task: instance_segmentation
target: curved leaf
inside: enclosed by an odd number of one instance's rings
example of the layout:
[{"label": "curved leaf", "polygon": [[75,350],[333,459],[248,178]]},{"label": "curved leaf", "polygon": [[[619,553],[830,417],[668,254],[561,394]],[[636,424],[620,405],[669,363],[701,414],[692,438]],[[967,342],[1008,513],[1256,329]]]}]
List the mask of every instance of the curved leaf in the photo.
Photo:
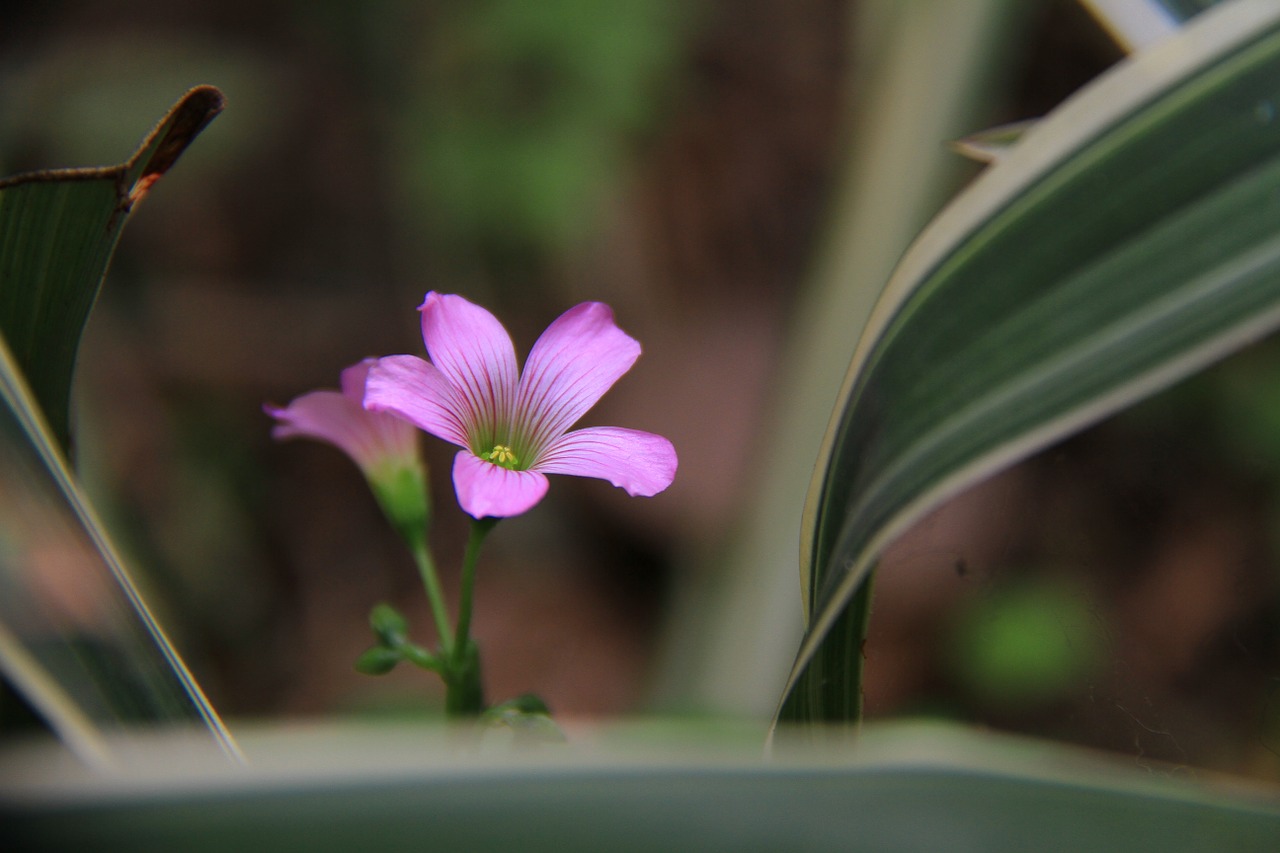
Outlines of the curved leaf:
[{"label": "curved leaf", "polygon": [[109,760],[100,729],[141,721],[203,721],[231,755],[237,752],[233,742],[145,602],[67,464],[69,391],[81,333],[128,214],[223,106],[220,92],[208,86],[193,89],[175,106],[127,162],[111,168],[41,172],[0,180],[0,425],[0,479],[5,497],[0,503],[0,669],[81,758],[96,764]]},{"label": "curved leaf", "polygon": [[0,760],[0,824],[22,849],[69,850],[131,849],[200,851],[304,849],[316,853],[353,850],[578,851],[732,850],[737,851],[1009,851],[1050,850],[1273,853],[1280,817],[1273,790],[1248,790],[1177,779],[1058,747],[921,724],[871,728],[853,751],[824,743],[820,751],[779,749],[762,762],[754,732],[745,744],[719,721],[706,727],[592,733],[588,751],[578,744],[505,754],[447,742],[420,728],[331,728],[254,737],[255,775],[230,775],[215,763],[174,760],[190,753],[169,740],[134,745],[129,764],[150,771],[107,780],[57,766],[46,752]]},{"label": "curved leaf", "polygon": [[193,88],[170,111],[127,162],[107,168],[56,170],[31,173],[0,180],[0,330],[64,450],[69,446],[68,401],[75,358],[82,330],[129,212],[174,163],[196,135],[220,112],[224,101],[220,92],[211,86]]},{"label": "curved leaf", "polygon": [[809,625],[784,695],[781,719],[857,719],[859,645],[865,633],[865,607],[849,607],[883,548],[932,507],[1001,468],[1182,378],[1280,326],[1280,212],[1274,190],[1280,180],[1280,8],[1241,0],[1200,16],[1178,35],[1116,67],[1039,124],[939,216],[903,258],[864,331],[828,435],[806,516],[805,593]]}]

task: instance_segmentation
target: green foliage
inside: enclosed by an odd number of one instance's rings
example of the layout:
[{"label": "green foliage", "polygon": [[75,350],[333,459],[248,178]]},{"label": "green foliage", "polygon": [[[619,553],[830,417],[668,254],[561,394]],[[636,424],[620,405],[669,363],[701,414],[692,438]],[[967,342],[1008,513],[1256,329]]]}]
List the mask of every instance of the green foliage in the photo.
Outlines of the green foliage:
[{"label": "green foliage", "polygon": [[866,629],[865,606],[851,606],[883,548],[929,509],[996,470],[1175,382],[1280,325],[1280,252],[1273,188],[1280,179],[1280,18],[1275,9],[1249,4],[1229,4],[1197,19],[1177,37],[1123,63],[1036,126],[942,214],[903,258],[865,330],[827,437],[824,462],[810,499],[805,560],[808,629],[787,687],[780,719],[856,720],[860,647]]},{"label": "green foliage", "polygon": [[1102,630],[1082,593],[1063,584],[1043,582],[1016,585],[975,601],[963,611],[950,633],[948,655],[963,685],[982,699],[1009,712],[1069,695],[1100,662],[1104,648]]},{"label": "green foliage", "polygon": [[481,717],[482,722],[492,727],[499,727],[510,731],[515,743],[525,745],[564,743],[567,739],[564,733],[554,721],[545,702],[536,694],[526,693],[513,699],[499,703],[485,710]]},{"label": "green foliage", "polygon": [[354,666],[356,670],[363,674],[373,676],[384,675],[392,671],[403,658],[401,652],[394,648],[383,646],[375,646],[365,651],[357,660]]},{"label": "green foliage", "polygon": [[407,640],[408,630],[407,621],[404,616],[388,604],[380,603],[373,608],[370,615],[370,625],[382,644],[390,648],[401,645]]},{"label": "green foliage", "polygon": [[[0,669],[82,757],[92,761],[106,760],[98,728],[143,721],[204,721],[231,754],[236,748],[179,656],[152,615],[68,465],[70,385],[82,331],[127,216],[222,107],[222,95],[211,87],[198,87],[181,99],[126,163],[111,168],[41,172],[0,180],[0,431],[0,477],[9,499],[0,510],[0,537],[11,551],[0,567],[6,593],[0,604]],[[89,609],[55,593],[59,583],[72,588]]]},{"label": "green foliage", "polygon": [[222,108],[222,94],[208,86],[191,91],[146,139],[131,159],[117,167],[43,172],[0,180],[0,330],[60,445],[67,449],[70,439],[68,416],[71,379],[81,333],[128,214],[170,167],[192,139]]},{"label": "green foliage", "polygon": [[[310,741],[295,730],[281,743],[266,742],[253,784],[230,785],[224,774],[203,783],[200,774],[180,776],[181,767],[133,782],[126,796],[109,779],[68,784],[17,809],[0,797],[0,818],[7,835],[42,850],[142,849],[200,851],[305,849],[317,853],[363,849],[499,851],[817,851],[1050,850],[1273,853],[1280,822],[1275,802],[1247,795],[1236,796],[1073,754],[1070,750],[945,728],[911,725],[869,730],[855,751],[825,746],[820,752],[777,750],[771,762],[760,761],[757,740],[727,746],[722,725],[685,729],[668,726],[631,739],[629,749],[599,731],[589,755],[579,755],[571,745],[542,744],[534,752],[477,756],[457,740],[442,744],[425,733],[322,732]],[[342,758],[337,766],[322,761],[341,744]],[[352,759],[351,741],[360,744],[359,759]]]},{"label": "green foliage", "polygon": [[412,119],[403,136],[410,186],[442,212],[436,227],[449,237],[523,247],[562,244],[589,226],[600,202],[600,190],[616,179],[626,148],[626,136],[644,127],[658,109],[663,80],[673,67],[689,14],[683,4],[669,0],[639,0],[622,4],[602,4],[586,0],[555,0],[531,4],[515,0],[488,0],[454,7],[437,21],[429,44],[421,45],[420,75],[406,94],[413,100]]}]

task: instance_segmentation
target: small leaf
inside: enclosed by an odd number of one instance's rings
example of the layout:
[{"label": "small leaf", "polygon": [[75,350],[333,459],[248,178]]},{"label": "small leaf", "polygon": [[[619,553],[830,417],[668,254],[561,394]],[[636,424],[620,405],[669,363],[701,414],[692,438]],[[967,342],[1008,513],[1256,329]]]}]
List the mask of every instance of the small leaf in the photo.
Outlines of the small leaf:
[{"label": "small leaf", "polygon": [[355,669],[363,674],[373,676],[386,674],[392,671],[403,658],[400,651],[382,646],[374,646],[362,654],[355,663]]},{"label": "small leaf", "polygon": [[951,143],[951,147],[959,153],[975,161],[983,163],[994,163],[1006,155],[1039,120],[1030,119],[1002,125],[972,134]]},{"label": "small leaf", "polygon": [[382,644],[388,648],[397,648],[407,642],[408,626],[406,618],[389,604],[380,603],[371,610],[370,617],[370,625]]},{"label": "small leaf", "polygon": [[551,717],[548,707],[540,697],[532,693],[526,693],[487,709],[482,716],[482,720],[492,726],[510,729],[518,743],[542,743],[567,741],[564,733]]},{"label": "small leaf", "polygon": [[550,714],[549,708],[543,699],[535,693],[526,693],[498,705],[494,709],[513,709],[523,714]]}]

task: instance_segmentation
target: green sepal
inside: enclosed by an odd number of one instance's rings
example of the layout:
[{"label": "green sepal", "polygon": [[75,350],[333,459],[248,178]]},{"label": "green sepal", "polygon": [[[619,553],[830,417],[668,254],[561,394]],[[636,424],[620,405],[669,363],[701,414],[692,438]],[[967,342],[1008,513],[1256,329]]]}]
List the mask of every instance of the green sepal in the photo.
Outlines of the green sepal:
[{"label": "green sepal", "polygon": [[430,518],[431,510],[425,472],[420,464],[409,465],[398,464],[393,468],[367,473],[369,484],[384,513],[397,532],[412,548],[425,542],[426,531]]}]

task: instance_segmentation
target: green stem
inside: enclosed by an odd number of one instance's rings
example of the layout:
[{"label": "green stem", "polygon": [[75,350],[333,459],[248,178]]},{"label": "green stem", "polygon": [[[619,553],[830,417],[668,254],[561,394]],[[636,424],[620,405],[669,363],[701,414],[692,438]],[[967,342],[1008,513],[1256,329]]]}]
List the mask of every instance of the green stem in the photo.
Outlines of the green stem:
[{"label": "green stem", "polygon": [[489,517],[481,519],[473,520],[463,562],[458,614],[458,624],[453,647],[452,661],[454,669],[461,671],[466,668],[466,660],[471,643],[469,634],[476,567],[480,548],[485,538],[500,519]]},{"label": "green stem", "polygon": [[446,683],[446,712],[452,717],[470,717],[482,713],[485,707],[479,649],[469,635],[477,564],[480,548],[487,534],[497,523],[497,518],[485,518],[473,521],[463,561],[457,628],[450,657],[443,675]]},{"label": "green stem", "polygon": [[452,632],[443,593],[431,554],[424,541],[416,541],[410,546],[424,584],[441,643],[441,657],[446,660],[453,658]]},{"label": "green stem", "polygon": [[446,687],[446,714],[451,717],[476,717],[485,710],[485,703],[479,654],[476,644],[469,640],[464,651],[442,674]]},{"label": "green stem", "polygon": [[441,659],[422,647],[411,644],[406,644],[400,649],[403,659],[421,668],[438,673],[443,677],[445,673],[445,665]]}]

